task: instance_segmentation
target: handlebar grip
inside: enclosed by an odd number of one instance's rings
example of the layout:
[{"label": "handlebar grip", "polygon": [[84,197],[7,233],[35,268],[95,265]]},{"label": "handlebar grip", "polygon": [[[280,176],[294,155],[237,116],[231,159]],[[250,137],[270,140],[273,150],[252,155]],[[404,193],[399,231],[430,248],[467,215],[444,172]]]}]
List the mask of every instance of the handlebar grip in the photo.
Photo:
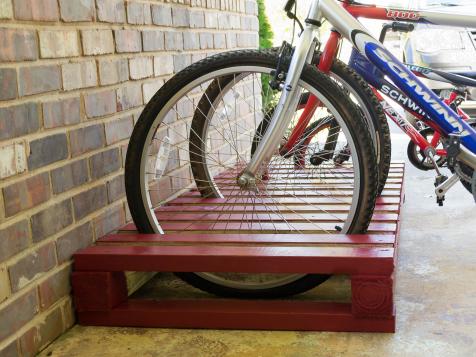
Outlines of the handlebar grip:
[{"label": "handlebar grip", "polygon": [[392,25],[392,30],[395,32],[410,32],[414,30],[414,25],[409,23],[395,22],[393,22]]},{"label": "handlebar grip", "polygon": [[286,12],[290,12],[294,6],[296,1],[294,0],[288,0],[285,5],[284,10]]}]

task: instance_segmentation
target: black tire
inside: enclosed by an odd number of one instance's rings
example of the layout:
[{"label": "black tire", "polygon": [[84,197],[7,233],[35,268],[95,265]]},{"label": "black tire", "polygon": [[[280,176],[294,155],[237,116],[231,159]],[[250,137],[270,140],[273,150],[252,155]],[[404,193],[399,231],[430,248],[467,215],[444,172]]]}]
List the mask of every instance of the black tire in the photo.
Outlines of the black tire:
[{"label": "black tire", "polygon": [[[131,213],[138,230],[143,233],[151,233],[156,232],[148,217],[149,208],[144,205],[141,188],[141,162],[145,148],[146,140],[151,130],[156,131],[155,121],[162,108],[184,87],[198,78],[221,69],[246,65],[270,68],[275,68],[277,61],[276,53],[264,51],[244,50],[224,53],[210,57],[196,63],[177,74],[160,89],[145,107],[133,131],[127,153],[125,168],[125,181],[127,198]],[[348,233],[361,233],[366,231],[373,212],[376,196],[378,175],[374,149],[367,127],[357,108],[328,77],[318,72],[313,66],[305,66],[302,75],[302,80],[315,88],[327,98],[337,110],[345,122],[356,148],[355,153],[359,163],[358,171],[361,173],[360,186],[354,189],[360,194]],[[299,279],[277,287],[255,290],[246,290],[226,287],[207,280],[195,273],[179,273],[178,276],[195,287],[221,296],[274,298],[301,293],[321,283],[327,276],[308,274]],[[198,139],[196,133],[201,133],[206,120],[196,112],[193,118],[190,133],[190,143]],[[206,173],[195,160],[190,161],[195,162],[191,167],[196,182],[202,182]],[[212,84],[206,89],[211,93],[217,90]],[[200,110],[206,110],[205,104],[199,103]],[[208,192],[199,189],[205,197]]]},{"label": "black tire", "polygon": [[[383,109],[377,98],[370,87],[364,79],[351,68],[341,61],[336,59],[333,63],[331,69],[331,75],[335,74],[352,88],[358,96],[362,103],[368,111],[371,117],[366,120],[369,128],[373,133],[372,135],[376,138],[376,153],[378,168],[378,195],[380,195],[385,185],[389,172],[391,160],[391,144],[390,131],[387,119]],[[321,53],[317,52],[313,60],[315,64],[319,63]],[[370,118],[371,124],[368,121]]]},{"label": "black tire", "polygon": [[[375,138],[375,149],[377,160],[379,177],[377,195],[379,196],[384,188],[389,172],[391,160],[391,142],[390,131],[387,118],[381,105],[370,87],[364,79],[351,68],[343,62],[336,59],[333,63],[330,72],[335,75],[353,89],[356,95],[359,97],[360,105],[364,106],[368,112],[367,124],[372,133],[372,137]],[[262,136],[269,123],[269,118],[265,118],[260,125],[258,134]],[[305,105],[309,97],[309,93],[305,93],[301,96],[300,105]],[[316,52],[312,63],[318,65],[320,58],[321,52]],[[309,123],[310,128],[314,123]],[[270,109],[271,114],[273,109]]]},{"label": "black tire", "polygon": [[[473,195],[472,186],[471,181],[470,181],[473,176],[474,172],[474,169],[469,166],[468,165],[461,162],[458,163],[458,164],[463,175],[467,177],[467,180],[460,178],[460,181],[463,186],[469,193]],[[476,129],[476,124],[473,120],[475,119],[472,119],[470,123],[471,126]],[[450,171],[454,174],[455,170],[450,168]]]}]

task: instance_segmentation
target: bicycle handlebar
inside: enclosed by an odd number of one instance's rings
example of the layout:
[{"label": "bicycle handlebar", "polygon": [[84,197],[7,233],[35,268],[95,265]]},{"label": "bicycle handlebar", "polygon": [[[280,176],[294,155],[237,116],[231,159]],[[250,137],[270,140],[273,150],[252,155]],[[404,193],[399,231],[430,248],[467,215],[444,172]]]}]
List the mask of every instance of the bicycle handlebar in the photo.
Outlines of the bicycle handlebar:
[{"label": "bicycle handlebar", "polygon": [[393,22],[384,25],[380,34],[379,41],[383,43],[385,39],[388,30],[390,29],[394,32],[412,32],[414,29],[414,25],[409,23],[397,22]]}]

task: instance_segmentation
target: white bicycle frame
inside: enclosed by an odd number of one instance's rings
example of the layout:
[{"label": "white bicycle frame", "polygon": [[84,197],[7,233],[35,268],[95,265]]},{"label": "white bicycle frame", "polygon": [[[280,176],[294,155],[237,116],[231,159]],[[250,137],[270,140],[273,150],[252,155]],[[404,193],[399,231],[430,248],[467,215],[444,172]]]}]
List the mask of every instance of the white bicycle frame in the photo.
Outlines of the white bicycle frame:
[{"label": "white bicycle frame", "polygon": [[[300,94],[296,87],[305,65],[310,63],[316,44],[314,35],[323,18],[327,19],[341,35],[351,42],[361,54],[365,56],[377,66],[376,61],[381,60],[384,71],[401,90],[423,107],[428,114],[447,133],[457,135],[461,138],[462,147],[458,159],[476,169],[476,132],[419,80],[399,61],[385,49],[381,43],[369,35],[365,27],[342,7],[336,0],[314,0],[309,10],[305,28],[300,37],[295,49],[285,81],[282,93],[267,130],[249,163],[238,179],[238,183],[243,187],[253,185],[260,170],[271,158],[292,119],[298,105]],[[476,27],[476,16],[447,14],[435,12],[418,11],[419,18],[437,25],[441,25],[465,27]],[[368,44],[374,47],[379,58],[375,59],[375,53],[367,53],[366,49]]]}]

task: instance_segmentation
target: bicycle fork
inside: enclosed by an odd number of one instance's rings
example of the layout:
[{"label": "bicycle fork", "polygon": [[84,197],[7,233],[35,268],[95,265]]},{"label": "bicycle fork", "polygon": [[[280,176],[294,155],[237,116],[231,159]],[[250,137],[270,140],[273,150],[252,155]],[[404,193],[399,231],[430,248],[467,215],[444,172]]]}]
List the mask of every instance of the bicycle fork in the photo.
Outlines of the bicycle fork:
[{"label": "bicycle fork", "polygon": [[297,88],[300,77],[305,65],[311,63],[312,59],[317,43],[315,39],[314,34],[320,23],[319,20],[321,17],[318,4],[320,2],[314,2],[307,17],[305,28],[301,35],[293,53],[289,69],[283,86],[281,95],[268,127],[253,156],[248,164],[237,179],[238,185],[243,188],[252,188],[256,187],[257,176],[268,163],[279,144],[284,133],[291,121],[298,105],[301,93]]}]

